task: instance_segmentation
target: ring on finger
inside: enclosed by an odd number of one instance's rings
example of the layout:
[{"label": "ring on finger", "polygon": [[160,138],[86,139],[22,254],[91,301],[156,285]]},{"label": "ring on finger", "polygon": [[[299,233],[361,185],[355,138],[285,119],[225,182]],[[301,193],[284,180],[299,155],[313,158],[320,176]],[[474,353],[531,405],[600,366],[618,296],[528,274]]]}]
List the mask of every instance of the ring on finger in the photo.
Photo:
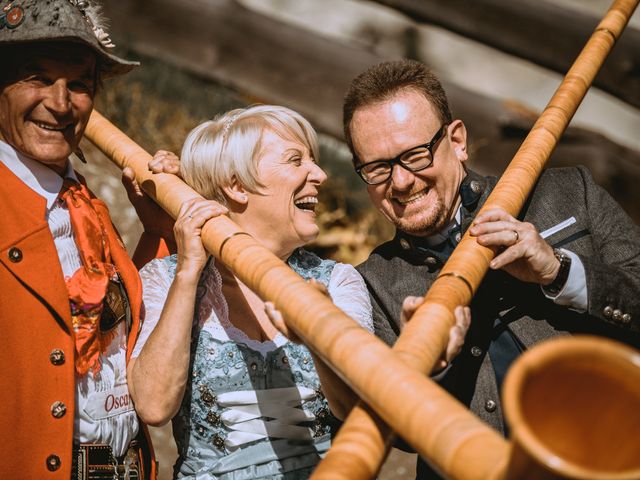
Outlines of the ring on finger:
[{"label": "ring on finger", "polygon": [[193,219],[193,218],[192,214],[189,214],[188,217],[189,219]]},{"label": "ring on finger", "polygon": [[513,232],[515,235],[515,239],[514,243],[518,243],[519,239],[519,233],[515,230],[513,230]]}]

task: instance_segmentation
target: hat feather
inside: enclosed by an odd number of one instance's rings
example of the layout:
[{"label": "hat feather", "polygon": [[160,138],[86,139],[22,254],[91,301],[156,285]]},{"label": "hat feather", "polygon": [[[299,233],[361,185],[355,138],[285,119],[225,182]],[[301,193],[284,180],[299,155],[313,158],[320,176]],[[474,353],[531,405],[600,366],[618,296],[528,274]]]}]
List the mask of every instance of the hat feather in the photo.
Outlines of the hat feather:
[{"label": "hat feather", "polygon": [[75,0],[75,6],[78,7],[88,21],[94,33],[102,45],[106,48],[111,48],[115,47],[107,31],[108,25],[106,17],[103,14],[103,9],[101,5],[94,1],[86,0]]}]

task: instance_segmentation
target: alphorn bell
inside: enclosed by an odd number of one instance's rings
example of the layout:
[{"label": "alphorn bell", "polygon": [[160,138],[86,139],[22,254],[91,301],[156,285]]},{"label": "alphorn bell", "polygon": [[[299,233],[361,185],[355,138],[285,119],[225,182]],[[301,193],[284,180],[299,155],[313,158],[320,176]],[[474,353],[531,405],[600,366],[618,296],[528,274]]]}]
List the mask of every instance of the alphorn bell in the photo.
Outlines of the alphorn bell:
[{"label": "alphorn bell", "polygon": [[[556,145],[578,107],[601,66],[638,4],[638,0],[618,0],[613,3],[587,43],[485,203],[481,211],[501,207],[516,218]],[[467,232],[425,297],[425,301],[405,327],[393,348],[407,364],[425,374],[429,373],[445,348],[449,330],[453,323],[452,311],[458,305],[468,305],[484,276],[493,257],[492,251],[480,246]],[[393,438],[391,428],[383,423],[371,408],[361,403],[350,414],[340,431],[326,457],[313,474],[313,479],[366,479],[374,477],[380,469]],[[424,427],[430,443],[437,443],[437,431]],[[430,424],[426,421],[417,428]],[[441,465],[428,456],[432,463]]]},{"label": "alphorn bell", "polygon": [[511,429],[512,450],[505,480],[547,479],[626,480],[640,480],[640,352],[623,344],[599,337],[577,336],[560,338],[540,344],[520,357],[510,369],[504,384],[503,406]]},{"label": "alphorn bell", "polygon": [[[273,301],[291,328],[369,404],[379,413],[384,422],[392,424],[419,453],[428,458],[442,471],[454,478],[477,479],[497,478],[507,461],[507,443],[440,388],[404,363],[408,357],[399,360],[382,342],[360,328],[321,294],[304,282],[283,263],[226,217],[219,217],[208,222],[203,229],[202,236],[206,248],[235,272],[237,276],[263,299]],[[163,175],[153,176],[147,171],[147,164],[151,157],[95,111],[86,130],[86,136],[120,167],[131,166],[139,183],[175,218],[182,203],[198,195],[175,177]],[[453,321],[451,311],[466,294],[458,294],[461,279],[450,273],[437,281],[450,293],[442,295],[442,303],[429,308],[441,330],[445,333]],[[434,361],[444,348],[445,336],[440,344],[430,348]],[[429,424],[430,435],[425,436],[424,422]]]}]

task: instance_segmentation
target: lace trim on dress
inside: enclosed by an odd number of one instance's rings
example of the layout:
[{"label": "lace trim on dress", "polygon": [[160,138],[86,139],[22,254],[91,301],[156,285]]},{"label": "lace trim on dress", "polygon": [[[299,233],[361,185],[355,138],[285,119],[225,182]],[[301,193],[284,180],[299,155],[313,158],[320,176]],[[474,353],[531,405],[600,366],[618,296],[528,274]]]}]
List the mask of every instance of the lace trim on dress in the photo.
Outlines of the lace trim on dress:
[{"label": "lace trim on dress", "polygon": [[265,356],[270,352],[286,344],[289,340],[279,332],[274,338],[263,342],[251,338],[243,331],[232,324],[229,318],[229,309],[228,304],[222,293],[222,281],[221,276],[212,259],[206,267],[198,289],[199,308],[196,316],[200,329],[206,330],[215,338],[221,340],[229,340],[237,343],[241,343]]},{"label": "lace trim on dress", "polygon": [[[367,289],[361,277],[351,265],[324,260],[309,252],[298,248],[288,261],[289,265],[305,278],[316,278],[327,286],[330,294],[336,305],[370,331],[373,330],[371,310]],[[288,339],[279,332],[273,339],[263,342],[252,339],[244,332],[233,325],[229,318],[229,308],[222,292],[222,278],[212,258],[203,271],[196,294],[198,309],[195,315],[194,336],[201,330],[206,330],[215,338],[221,341],[230,341],[242,344],[264,356],[288,343]],[[142,269],[140,273],[143,283],[143,294],[146,317],[132,356],[137,357],[151,332],[158,321],[177,267],[177,256],[173,255],[162,259],[153,260]]]}]

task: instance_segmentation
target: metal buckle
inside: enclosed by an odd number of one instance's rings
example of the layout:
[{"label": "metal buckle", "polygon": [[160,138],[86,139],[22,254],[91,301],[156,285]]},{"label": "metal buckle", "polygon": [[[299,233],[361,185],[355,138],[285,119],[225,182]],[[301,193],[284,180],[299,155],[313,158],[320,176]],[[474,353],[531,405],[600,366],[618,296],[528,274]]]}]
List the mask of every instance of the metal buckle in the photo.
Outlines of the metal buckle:
[{"label": "metal buckle", "polygon": [[126,453],[121,459],[114,457],[111,447],[109,445],[95,444],[82,444],[74,447],[74,461],[72,480],[143,480],[141,473],[141,466],[140,447],[133,441]]}]

